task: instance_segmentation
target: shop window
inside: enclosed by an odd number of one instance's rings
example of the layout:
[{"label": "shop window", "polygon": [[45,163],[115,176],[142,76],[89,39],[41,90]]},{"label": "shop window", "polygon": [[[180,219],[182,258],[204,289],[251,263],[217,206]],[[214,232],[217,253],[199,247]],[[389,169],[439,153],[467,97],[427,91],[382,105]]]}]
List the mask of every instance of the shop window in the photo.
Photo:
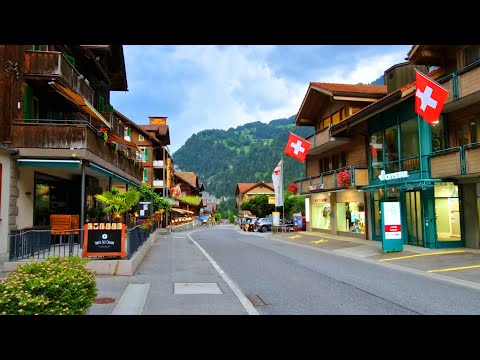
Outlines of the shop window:
[{"label": "shop window", "polygon": [[336,220],[337,230],[347,232],[359,233],[366,234],[365,221],[365,204],[362,202],[347,202],[345,203],[337,203]]},{"label": "shop window", "polygon": [[419,144],[418,123],[416,118],[411,120],[404,122],[400,124],[401,137],[402,141],[401,146],[401,153],[402,161],[402,171],[414,171],[419,170]]},{"label": "shop window", "polygon": [[437,236],[437,241],[461,241],[460,211],[459,207],[458,186],[451,183],[442,183],[441,185],[437,185],[434,187],[435,201],[435,216]]},{"label": "shop window", "polygon": [[316,203],[312,204],[312,211],[311,218],[312,228],[316,229],[320,229],[329,230],[331,229],[331,218],[330,220],[331,210],[330,203],[324,202],[326,203]]}]

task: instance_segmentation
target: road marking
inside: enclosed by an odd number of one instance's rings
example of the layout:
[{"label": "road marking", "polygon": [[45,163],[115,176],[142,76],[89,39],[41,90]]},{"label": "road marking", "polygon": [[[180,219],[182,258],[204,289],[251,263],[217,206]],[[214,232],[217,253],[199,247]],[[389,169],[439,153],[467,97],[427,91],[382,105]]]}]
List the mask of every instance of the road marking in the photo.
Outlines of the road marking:
[{"label": "road marking", "polygon": [[312,241],[309,243],[317,244],[326,242],[329,240],[321,239],[320,240]]},{"label": "road marking", "polygon": [[396,260],[404,259],[409,258],[419,257],[428,256],[439,255],[448,254],[461,253],[465,253],[465,251],[463,250],[459,250],[457,251],[448,251],[444,252],[428,253],[419,254],[406,256],[398,257],[391,258],[378,260],[380,262]]},{"label": "road marking", "polygon": [[220,267],[200,245],[188,234],[188,237],[199,249],[216,270],[231,289],[235,294],[249,315],[259,315],[259,314],[253,305],[247,297],[243,293],[240,289],[228,276]]},{"label": "road marking", "polygon": [[429,270],[426,272],[432,273],[441,272],[454,271],[467,269],[480,268],[480,265],[471,265],[473,266],[468,266],[451,268],[439,269],[433,270]]},{"label": "road marking", "polygon": [[292,237],[287,237],[290,239],[300,238],[302,236],[300,235],[296,235]]},{"label": "road marking", "polygon": [[150,283],[146,283],[144,284],[129,284],[123,294],[119,301],[113,310],[111,315],[142,315],[143,309],[147,296],[148,290],[149,292]]}]

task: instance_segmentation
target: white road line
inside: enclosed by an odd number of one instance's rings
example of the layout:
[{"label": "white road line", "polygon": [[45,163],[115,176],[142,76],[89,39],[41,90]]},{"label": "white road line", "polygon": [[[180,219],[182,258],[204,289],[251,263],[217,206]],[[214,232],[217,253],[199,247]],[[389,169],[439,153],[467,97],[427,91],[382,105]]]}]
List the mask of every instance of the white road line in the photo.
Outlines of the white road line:
[{"label": "white road line", "polygon": [[244,295],[240,289],[225,273],[220,267],[201,246],[188,234],[189,239],[196,245],[205,256],[227,284],[235,294],[249,315],[259,315],[259,314],[253,305],[248,298]]},{"label": "white road line", "polygon": [[111,315],[142,315],[143,309],[147,296],[148,290],[149,292],[150,283],[145,283],[143,284],[129,284],[123,294],[119,301],[113,310]]}]

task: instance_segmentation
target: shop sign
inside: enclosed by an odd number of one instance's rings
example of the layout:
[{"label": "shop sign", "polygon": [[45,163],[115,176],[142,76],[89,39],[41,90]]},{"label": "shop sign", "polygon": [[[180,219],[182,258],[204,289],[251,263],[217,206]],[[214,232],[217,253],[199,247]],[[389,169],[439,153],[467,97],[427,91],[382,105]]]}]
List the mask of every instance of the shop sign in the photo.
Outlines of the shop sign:
[{"label": "shop sign", "polygon": [[404,171],[386,174],[384,170],[383,169],[378,177],[381,181],[388,180],[403,178],[405,178],[409,177],[408,171]]},{"label": "shop sign", "polygon": [[324,188],[324,184],[314,184],[316,185],[312,185],[308,186],[308,191],[323,190]]}]

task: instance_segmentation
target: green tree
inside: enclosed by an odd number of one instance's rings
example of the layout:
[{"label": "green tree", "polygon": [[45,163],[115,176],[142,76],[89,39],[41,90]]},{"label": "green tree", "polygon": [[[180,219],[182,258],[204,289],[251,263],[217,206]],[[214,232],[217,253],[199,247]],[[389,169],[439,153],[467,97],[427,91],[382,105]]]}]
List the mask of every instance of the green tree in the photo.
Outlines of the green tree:
[{"label": "green tree", "polygon": [[300,213],[305,214],[305,196],[299,195],[287,195],[284,200],[284,208],[286,220],[287,219],[292,217],[294,213]]},{"label": "green tree", "polygon": [[115,218],[119,217],[119,216],[132,210],[132,208],[138,204],[140,197],[140,192],[135,189],[136,188],[131,188],[124,192],[120,192],[120,190],[116,187],[112,187],[111,191],[105,191],[101,194],[96,194],[95,197],[98,201],[105,205],[105,212],[111,214]]},{"label": "green tree", "polygon": [[256,216],[260,218],[262,217],[266,217],[270,214],[275,210],[275,206],[271,204],[268,204],[268,195],[264,194],[262,195],[253,196],[249,201],[242,203],[241,210],[245,210],[249,211]]},{"label": "green tree", "polygon": [[158,211],[162,209],[167,213],[171,211],[172,206],[170,202],[165,198],[161,197],[158,193],[154,192],[151,188],[145,185],[142,185],[138,190],[140,193],[140,200],[143,201],[153,201],[153,211]]}]

